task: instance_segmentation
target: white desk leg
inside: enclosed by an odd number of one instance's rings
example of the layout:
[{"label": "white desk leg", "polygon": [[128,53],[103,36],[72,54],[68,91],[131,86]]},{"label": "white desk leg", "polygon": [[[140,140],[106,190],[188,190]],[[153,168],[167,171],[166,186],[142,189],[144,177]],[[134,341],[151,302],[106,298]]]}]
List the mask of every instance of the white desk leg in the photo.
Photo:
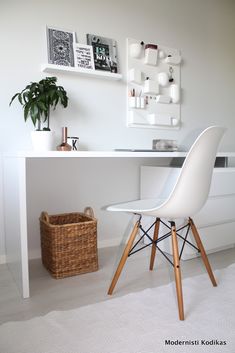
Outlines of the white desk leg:
[{"label": "white desk leg", "polygon": [[18,163],[19,165],[19,197],[20,223],[21,245],[21,266],[22,276],[23,298],[27,298],[30,296],[29,291],[29,273],[28,254],[28,250],[27,227],[27,204],[26,199],[27,195],[26,182],[26,158],[20,158]]},{"label": "white desk leg", "polygon": [[28,259],[27,230],[26,180],[26,162],[25,158],[5,158],[4,163],[4,197],[6,244],[6,257],[8,266],[24,299],[29,297],[29,282]]}]

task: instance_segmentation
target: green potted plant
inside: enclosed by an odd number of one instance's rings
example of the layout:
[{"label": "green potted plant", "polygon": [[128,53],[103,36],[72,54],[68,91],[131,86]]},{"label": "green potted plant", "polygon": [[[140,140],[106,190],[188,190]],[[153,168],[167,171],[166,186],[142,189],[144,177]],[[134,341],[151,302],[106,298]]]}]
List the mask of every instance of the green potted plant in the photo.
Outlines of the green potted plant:
[{"label": "green potted plant", "polygon": [[52,133],[50,130],[50,117],[51,109],[55,109],[58,104],[61,104],[65,109],[68,104],[68,100],[67,93],[62,86],[56,85],[57,79],[56,77],[47,77],[37,82],[32,82],[28,85],[20,92],[16,93],[12,98],[9,105],[17,98],[19,102],[23,107],[24,113],[24,117],[25,123],[30,117],[36,130],[32,132],[32,139],[33,145],[35,149],[46,150],[52,149]]}]

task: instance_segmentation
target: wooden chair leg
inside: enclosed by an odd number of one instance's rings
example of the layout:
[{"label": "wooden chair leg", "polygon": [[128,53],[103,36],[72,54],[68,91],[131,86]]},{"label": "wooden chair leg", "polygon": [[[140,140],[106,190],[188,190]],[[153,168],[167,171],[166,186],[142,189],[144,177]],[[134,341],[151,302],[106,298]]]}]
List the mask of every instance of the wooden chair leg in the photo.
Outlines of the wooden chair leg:
[{"label": "wooden chair leg", "polygon": [[[155,259],[156,250],[156,246],[153,242],[151,252],[150,265],[149,269],[152,270],[153,270],[154,263]],[[160,219],[158,218],[157,217],[154,229],[154,232],[153,241],[156,241],[158,238],[160,222]]]},{"label": "wooden chair leg", "polygon": [[121,258],[118,266],[115,273],[108,291],[109,296],[110,295],[112,295],[113,291],[121,273],[127,259],[129,253],[132,247],[134,241],[136,237],[139,227],[139,221],[137,221],[133,229],[125,248]]},{"label": "wooden chair leg", "polygon": [[176,284],[176,288],[178,304],[179,318],[180,320],[184,320],[184,314],[183,297],[182,288],[181,275],[180,264],[178,246],[177,236],[176,231],[175,222],[171,222],[171,226],[172,244],[173,254],[174,266],[175,280]]},{"label": "wooden chair leg", "polygon": [[214,276],[208,259],[203,245],[200,238],[199,234],[195,225],[192,219],[190,218],[189,217],[189,221],[193,236],[194,236],[196,242],[201,254],[201,256],[207,271],[213,285],[213,286],[217,286],[217,284]]}]

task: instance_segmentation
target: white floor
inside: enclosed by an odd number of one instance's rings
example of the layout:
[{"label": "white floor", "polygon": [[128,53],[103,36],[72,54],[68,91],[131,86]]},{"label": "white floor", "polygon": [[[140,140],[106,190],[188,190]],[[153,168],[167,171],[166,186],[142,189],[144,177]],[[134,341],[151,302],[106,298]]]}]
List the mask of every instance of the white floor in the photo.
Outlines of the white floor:
[{"label": "white floor", "polygon": [[[174,279],[173,270],[170,264],[157,253],[154,271],[148,271],[149,261],[149,249],[143,251],[129,258],[114,292],[112,298],[106,294],[117,262],[120,248],[106,248],[99,251],[99,271],[91,273],[58,280],[53,279],[42,266],[40,259],[31,261],[30,264],[30,284],[31,298],[23,300],[20,296],[17,288],[5,264],[0,266],[0,323],[9,321],[24,320],[37,316],[43,315],[54,310],[67,310],[93,303],[106,300],[150,287],[156,287],[168,283]],[[213,269],[217,269],[224,268],[235,262],[235,247],[209,255],[210,262]],[[197,258],[192,260],[182,261],[182,278],[194,276],[206,272],[200,258]]]}]

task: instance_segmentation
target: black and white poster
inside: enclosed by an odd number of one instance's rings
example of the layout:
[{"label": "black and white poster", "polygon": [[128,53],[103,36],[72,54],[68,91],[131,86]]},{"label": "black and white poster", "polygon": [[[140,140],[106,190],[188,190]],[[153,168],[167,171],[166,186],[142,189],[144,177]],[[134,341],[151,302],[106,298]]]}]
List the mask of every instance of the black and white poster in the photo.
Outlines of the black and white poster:
[{"label": "black and white poster", "polygon": [[48,62],[52,64],[67,66],[74,66],[74,59],[73,44],[75,41],[75,32],[66,31],[49,27],[47,27],[47,31],[48,53]]},{"label": "black and white poster", "polygon": [[83,68],[88,69],[95,69],[94,63],[93,50],[92,46],[84,44],[76,43],[74,43],[74,51],[75,67]]},{"label": "black and white poster", "polygon": [[92,45],[93,49],[94,61],[96,70],[102,70],[109,71],[115,73],[119,72],[118,71],[117,52],[117,45],[115,40],[108,38],[95,35],[91,34],[87,34],[87,43],[88,45]]}]

